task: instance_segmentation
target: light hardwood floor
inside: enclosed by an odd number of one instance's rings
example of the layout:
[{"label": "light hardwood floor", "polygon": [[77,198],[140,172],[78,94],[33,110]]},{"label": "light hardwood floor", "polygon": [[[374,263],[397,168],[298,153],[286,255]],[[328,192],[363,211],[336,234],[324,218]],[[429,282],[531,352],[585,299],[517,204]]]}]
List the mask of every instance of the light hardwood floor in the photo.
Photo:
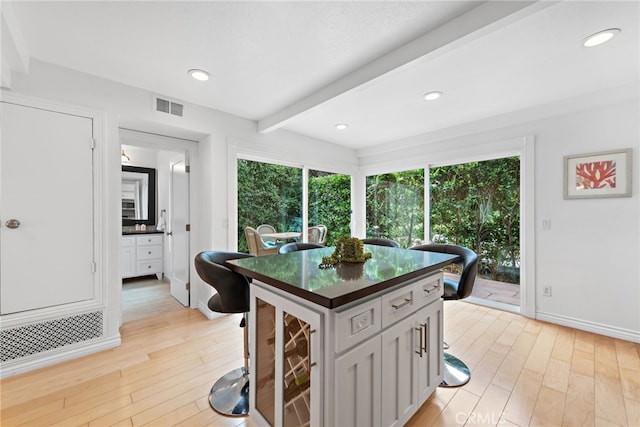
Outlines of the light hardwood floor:
[{"label": "light hardwood floor", "polygon": [[[447,301],[445,305],[445,337],[451,347],[448,351],[464,360],[472,369],[472,381],[465,386],[454,389],[439,388],[407,425],[415,427],[443,425],[570,426],[613,425],[640,426],[640,345],[524,318],[518,315],[466,303]],[[122,347],[0,381],[2,406],[0,420],[3,427],[18,425],[32,426],[169,425],[192,426],[255,426],[251,418],[224,418],[208,407],[207,395],[214,380],[242,363],[242,333],[238,326],[239,315],[228,316],[210,321],[196,310],[181,309],[126,323],[122,326]]]},{"label": "light hardwood floor", "polygon": [[133,320],[137,320],[158,314],[183,308],[177,300],[170,296],[170,283],[166,277],[164,280],[158,280],[155,275],[138,278],[123,279],[122,292],[122,323],[124,324]]}]

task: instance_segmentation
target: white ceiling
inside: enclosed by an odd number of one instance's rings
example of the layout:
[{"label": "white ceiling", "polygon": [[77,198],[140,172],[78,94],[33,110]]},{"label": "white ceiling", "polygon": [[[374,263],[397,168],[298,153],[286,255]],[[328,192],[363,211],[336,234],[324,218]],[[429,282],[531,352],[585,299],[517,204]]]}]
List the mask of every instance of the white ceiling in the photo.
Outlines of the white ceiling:
[{"label": "white ceiling", "polygon": [[[249,2],[187,1],[97,1],[47,2],[19,1],[10,3],[30,57],[144,89],[176,100],[194,103],[257,121],[261,132],[282,128],[357,149],[389,142],[470,122],[637,82],[640,78],[640,3],[636,1],[601,1],[534,2],[422,1],[403,2],[387,1],[312,2],[308,1]],[[581,39],[597,31],[614,27],[623,29],[620,35],[605,45],[590,49],[582,47]],[[208,82],[198,82],[186,75],[189,68],[207,69],[213,76]],[[430,90],[441,90],[445,96],[434,102],[425,102],[421,95]],[[349,123],[347,130],[336,131],[335,123]]]}]

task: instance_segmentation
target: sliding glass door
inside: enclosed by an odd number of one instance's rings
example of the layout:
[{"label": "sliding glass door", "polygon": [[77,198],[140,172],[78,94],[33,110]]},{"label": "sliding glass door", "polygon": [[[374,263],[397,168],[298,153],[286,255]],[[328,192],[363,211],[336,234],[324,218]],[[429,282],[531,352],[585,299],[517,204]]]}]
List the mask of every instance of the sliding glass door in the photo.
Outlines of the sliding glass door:
[{"label": "sliding glass door", "polygon": [[479,257],[478,277],[474,289],[473,295],[480,298],[512,305],[520,304],[520,157],[509,157],[484,161],[437,167],[432,167],[429,171],[430,193],[430,206],[429,219],[431,240],[435,243],[446,243],[465,246],[475,251]]}]

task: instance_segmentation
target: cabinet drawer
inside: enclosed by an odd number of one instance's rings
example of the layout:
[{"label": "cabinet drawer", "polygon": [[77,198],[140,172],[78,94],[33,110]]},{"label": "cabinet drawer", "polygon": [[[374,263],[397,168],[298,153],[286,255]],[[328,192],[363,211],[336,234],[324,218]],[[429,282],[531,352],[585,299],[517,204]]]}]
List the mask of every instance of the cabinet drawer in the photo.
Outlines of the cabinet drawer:
[{"label": "cabinet drawer", "polygon": [[162,260],[155,260],[153,261],[143,261],[137,263],[137,275],[146,275],[151,274],[158,273],[162,272]]},{"label": "cabinet drawer", "polygon": [[122,247],[128,247],[135,246],[136,241],[135,238],[136,237],[122,237]]},{"label": "cabinet drawer", "polygon": [[155,235],[136,236],[136,244],[139,246],[154,245],[158,245],[162,244],[163,235],[161,234],[157,234]]},{"label": "cabinet drawer", "polygon": [[378,333],[381,329],[381,299],[377,298],[373,300],[336,314],[336,344],[336,352],[339,353],[353,346]]},{"label": "cabinet drawer", "polygon": [[414,293],[416,305],[416,309],[423,307],[441,298],[443,294],[443,273],[438,273],[419,280],[415,285],[415,293]]},{"label": "cabinet drawer", "polygon": [[143,247],[138,247],[136,252],[137,260],[141,260],[162,259],[162,246],[145,246]]},{"label": "cabinet drawer", "polygon": [[415,292],[416,288],[415,284],[406,286],[382,296],[381,298],[382,312],[382,327],[383,329],[402,319],[416,310],[416,299]]}]

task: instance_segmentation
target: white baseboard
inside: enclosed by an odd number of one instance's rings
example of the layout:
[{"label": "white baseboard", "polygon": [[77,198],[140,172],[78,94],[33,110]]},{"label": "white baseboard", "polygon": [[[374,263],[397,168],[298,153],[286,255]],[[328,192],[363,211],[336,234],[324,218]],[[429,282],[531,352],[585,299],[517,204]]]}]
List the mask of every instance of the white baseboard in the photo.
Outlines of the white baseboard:
[{"label": "white baseboard", "polygon": [[542,312],[536,312],[536,319],[589,332],[633,342],[640,343],[640,331],[635,331],[627,329],[614,327],[607,325],[583,320],[565,316]]},{"label": "white baseboard", "polygon": [[36,354],[15,360],[5,362],[0,365],[0,380],[9,377],[66,361],[120,346],[121,342],[120,335],[114,337],[94,339],[89,342],[79,343],[72,346],[67,346],[48,351],[45,353]]}]

